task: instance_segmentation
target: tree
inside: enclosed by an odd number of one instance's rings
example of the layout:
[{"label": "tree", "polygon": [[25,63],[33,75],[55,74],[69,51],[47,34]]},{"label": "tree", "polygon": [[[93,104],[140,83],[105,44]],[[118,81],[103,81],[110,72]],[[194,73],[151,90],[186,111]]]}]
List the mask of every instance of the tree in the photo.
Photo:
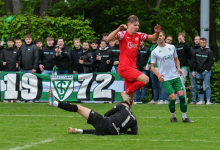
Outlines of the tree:
[{"label": "tree", "polygon": [[21,0],[12,0],[13,4],[13,14],[15,14],[15,15],[19,13],[22,13],[22,5]]},{"label": "tree", "polygon": [[50,0],[41,0],[41,4],[40,13],[41,18],[44,18],[46,15],[50,4]]},{"label": "tree", "polygon": [[4,0],[4,3],[5,13],[7,16],[8,12],[13,12],[12,0]]}]

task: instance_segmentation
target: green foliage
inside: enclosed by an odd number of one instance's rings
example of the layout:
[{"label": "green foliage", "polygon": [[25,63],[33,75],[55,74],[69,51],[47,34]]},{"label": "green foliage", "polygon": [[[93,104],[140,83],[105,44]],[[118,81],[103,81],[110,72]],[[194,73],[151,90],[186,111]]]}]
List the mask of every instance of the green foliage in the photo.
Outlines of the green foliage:
[{"label": "green foliage", "polygon": [[211,87],[212,95],[211,93],[212,99],[211,97],[212,101],[217,102],[219,103],[220,101],[220,60],[219,62],[215,62],[214,65],[213,64],[211,71],[212,69],[211,80]]},{"label": "green foliage", "polygon": [[74,38],[78,38],[82,40],[83,41],[85,40],[90,41],[95,38],[94,36],[94,32],[93,28],[90,27],[91,21],[87,19],[88,20],[73,20],[69,17],[52,17],[46,16],[46,18],[42,20],[40,17],[34,15],[28,16],[30,15],[26,15],[18,14],[20,15],[16,15],[12,21],[8,22],[4,25],[3,24],[3,20],[7,18],[6,16],[0,18],[0,26],[3,26],[0,30],[0,35],[4,35],[5,39],[9,38],[10,37],[17,38],[21,38],[23,41],[26,34],[31,34],[34,41],[39,38],[43,40],[45,46],[46,42],[46,37],[51,36],[55,38],[55,40],[59,37],[63,37],[64,39],[65,44],[69,47],[73,48],[73,40]]}]

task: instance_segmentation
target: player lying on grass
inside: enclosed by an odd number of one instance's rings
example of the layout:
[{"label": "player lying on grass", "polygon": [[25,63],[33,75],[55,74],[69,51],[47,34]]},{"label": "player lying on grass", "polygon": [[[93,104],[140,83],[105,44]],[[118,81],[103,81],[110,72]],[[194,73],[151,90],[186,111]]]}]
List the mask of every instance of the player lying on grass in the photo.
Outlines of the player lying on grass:
[{"label": "player lying on grass", "polygon": [[[131,134],[136,135],[138,130],[136,117],[133,115],[130,109],[130,106],[128,102],[123,101],[115,105],[112,109],[105,113],[104,118],[103,116],[88,108],[82,106],[78,104],[77,105],[73,104],[65,103],[64,102],[52,101],[52,99],[49,100],[49,105],[58,107],[67,111],[73,112],[77,112],[84,117],[87,121],[87,123],[93,125],[94,129],[83,130],[69,127],[67,131],[69,133],[93,134],[98,135],[118,135],[123,133],[126,134]],[[131,131],[128,131],[129,128],[131,128]]]},{"label": "player lying on grass", "polygon": [[[192,120],[188,119],[186,115],[187,109],[187,104],[185,100],[184,92],[184,88],[180,79],[180,75],[184,74],[180,68],[180,64],[175,47],[175,46],[168,44],[165,43],[164,38],[165,40],[165,35],[163,31],[161,31],[159,35],[158,44],[157,48],[154,49],[151,54],[151,69],[152,71],[158,78],[161,81],[166,93],[169,97],[170,101],[169,102],[169,107],[171,114],[171,122],[178,122],[176,117],[175,114],[175,102],[176,98],[175,95],[175,91],[178,95],[180,100],[180,107],[182,114],[182,121],[188,123],[193,122]],[[158,72],[155,68],[155,64],[159,65],[158,66]]]},{"label": "player lying on grass", "polygon": [[[107,39],[109,41],[113,41],[117,39],[119,40],[120,51],[118,71],[119,75],[123,78],[124,78],[125,87],[125,91],[121,93],[123,100],[129,102],[131,106],[134,99],[134,96],[135,92],[143,87],[148,84],[149,80],[148,76],[147,76],[137,69],[136,62],[137,64],[137,54],[140,43],[140,41],[144,40],[147,41],[155,41],[158,39],[161,29],[160,25],[155,26],[154,29],[155,33],[152,35],[144,34],[146,33],[137,32],[139,28],[139,20],[137,16],[131,15],[128,19],[128,26],[124,24],[120,25],[117,29],[110,33]],[[125,30],[123,29],[127,29],[126,31],[122,31],[120,30]]]}]

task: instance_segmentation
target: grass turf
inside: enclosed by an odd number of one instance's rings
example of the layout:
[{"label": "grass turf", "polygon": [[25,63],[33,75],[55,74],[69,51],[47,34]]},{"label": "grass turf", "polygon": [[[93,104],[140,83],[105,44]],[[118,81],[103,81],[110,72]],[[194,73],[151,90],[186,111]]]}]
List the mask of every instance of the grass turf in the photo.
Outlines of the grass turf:
[{"label": "grass turf", "polygon": [[[138,124],[138,135],[99,136],[80,134],[67,134],[67,127],[73,127],[85,129],[92,129],[93,127],[85,122],[87,121],[77,113],[68,112],[58,108],[48,106],[44,103],[0,103],[0,122],[1,126],[0,131],[0,150],[37,149],[35,150],[43,149],[64,150],[75,149],[73,150],[92,149],[96,150],[99,149],[112,149],[116,150],[129,149],[151,149],[162,149],[166,150],[177,149],[190,150],[212,149],[214,150],[219,149],[220,139],[220,105],[188,105],[188,112],[187,116],[196,122],[192,123],[183,123],[181,120],[181,115],[179,105],[176,105],[176,113],[179,123],[170,123],[170,114],[167,105],[159,105],[139,104],[132,106],[132,111],[137,118]],[[103,115],[108,110],[112,108],[114,104],[81,104],[84,106],[89,108]]]}]

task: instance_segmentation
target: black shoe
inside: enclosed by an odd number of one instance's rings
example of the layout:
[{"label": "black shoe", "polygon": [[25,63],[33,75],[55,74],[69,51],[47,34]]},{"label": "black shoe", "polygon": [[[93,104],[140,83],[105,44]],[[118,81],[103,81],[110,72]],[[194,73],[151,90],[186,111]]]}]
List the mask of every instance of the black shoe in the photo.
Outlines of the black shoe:
[{"label": "black shoe", "polygon": [[146,102],[146,100],[141,100],[141,101],[144,105]]},{"label": "black shoe", "polygon": [[188,118],[182,118],[182,121],[188,123],[190,123],[195,122],[193,121]]},{"label": "black shoe", "polygon": [[176,117],[175,118],[171,118],[171,122],[173,123],[177,123],[178,121]]}]

